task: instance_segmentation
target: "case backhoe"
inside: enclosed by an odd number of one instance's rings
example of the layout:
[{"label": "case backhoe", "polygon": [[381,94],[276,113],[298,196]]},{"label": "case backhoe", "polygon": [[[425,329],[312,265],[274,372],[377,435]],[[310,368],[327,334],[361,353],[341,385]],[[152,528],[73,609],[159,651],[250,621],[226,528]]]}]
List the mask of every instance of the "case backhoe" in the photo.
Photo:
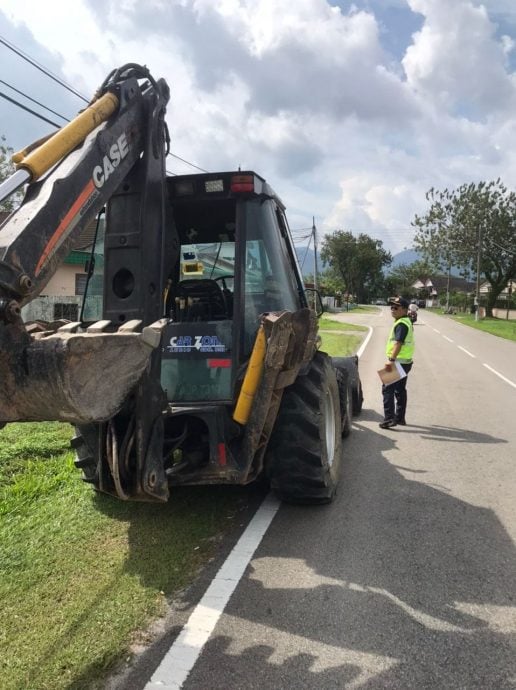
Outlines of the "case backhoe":
[{"label": "case backhoe", "polygon": [[[300,502],[327,502],[335,495],[341,456],[341,436],[349,433],[351,415],[360,413],[362,397],[357,357],[333,359],[318,350],[317,316],[309,304],[281,200],[263,178],[251,170],[166,177],[168,135],[164,119],[169,93],[165,80],[154,80],[146,68],[131,64],[111,72],[87,109],[61,131],[15,156],[18,172],[0,187],[0,200],[22,184],[29,183],[21,206],[0,229],[0,422],[47,420],[69,421],[77,429],[72,443],[83,478],[98,490],[129,500],[165,501],[173,484],[246,483],[265,475],[282,499]],[[97,231],[87,271],[87,286],[79,320],[52,328],[23,322],[21,308],[44,288],[91,219],[98,216]]]}]

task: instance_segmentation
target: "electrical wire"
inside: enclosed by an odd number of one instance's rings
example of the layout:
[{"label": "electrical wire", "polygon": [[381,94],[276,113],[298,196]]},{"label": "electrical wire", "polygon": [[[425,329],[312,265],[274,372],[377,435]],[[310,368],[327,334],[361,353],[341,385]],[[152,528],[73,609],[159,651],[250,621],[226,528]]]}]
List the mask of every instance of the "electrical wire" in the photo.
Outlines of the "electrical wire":
[{"label": "electrical wire", "polygon": [[33,115],[38,118],[54,126],[59,129],[61,125],[54,122],[24,105],[0,91],[0,96],[17,106]]},{"label": "electrical wire", "polygon": [[303,269],[306,258],[310,247],[311,241],[312,235],[307,246],[300,268]]},{"label": "electrical wire", "polygon": [[210,172],[206,170],[182,158],[177,155],[170,152],[169,151],[169,156],[173,157],[189,165],[194,168],[206,173]]},{"label": "electrical wire", "polygon": [[70,122],[70,119],[51,109],[35,99],[31,97],[27,94],[21,91],[10,84],[1,79],[0,78],[0,82],[6,86],[27,99],[43,108],[53,114],[61,118],[67,122]]},{"label": "electrical wire", "polygon": [[516,255],[516,251],[508,249],[504,247],[492,239],[491,238],[487,238],[487,242],[488,242],[493,245],[498,249],[508,254],[515,255]]},{"label": "electrical wire", "polygon": [[64,81],[53,74],[46,68],[42,66],[16,46],[0,35],[0,42],[20,57],[28,62],[47,76],[87,103],[90,101],[80,93],[64,82]]},{"label": "electrical wire", "polygon": [[[0,36],[0,43],[8,48],[20,57],[28,62],[47,76],[87,103],[91,101],[74,89],[65,82],[53,74],[46,68],[38,63],[27,54],[2,36]],[[0,96],[35,116],[60,129],[60,124],[55,123],[25,106],[0,91]],[[0,81],[10,88],[49,111],[69,122],[69,120],[55,111],[53,111],[21,91],[1,80]],[[194,168],[202,172],[209,173],[209,171],[175,154],[169,152],[169,155]]]}]

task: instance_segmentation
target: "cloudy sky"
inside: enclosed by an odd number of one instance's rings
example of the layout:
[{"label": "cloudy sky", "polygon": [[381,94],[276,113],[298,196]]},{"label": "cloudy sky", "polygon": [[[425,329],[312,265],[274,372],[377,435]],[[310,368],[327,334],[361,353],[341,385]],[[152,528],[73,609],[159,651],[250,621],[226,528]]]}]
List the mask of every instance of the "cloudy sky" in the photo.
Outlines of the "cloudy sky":
[{"label": "cloudy sky", "polygon": [[[11,48],[19,49],[88,98],[111,69],[130,61],[148,65],[154,77],[166,77],[172,92],[168,118],[174,154],[209,171],[251,168],[267,178],[285,202],[292,229],[307,228],[314,217],[320,235],[340,229],[369,233],[394,253],[411,246],[413,215],[426,209],[425,192],[430,188],[454,187],[466,182],[500,178],[509,186],[516,189],[516,0],[321,0],[77,0],[73,1],[2,0],[0,18],[0,91],[36,110],[55,123],[64,123],[55,113],[70,118],[84,105],[81,100],[28,63]],[[51,131],[52,127],[0,97],[0,131],[15,150]],[[177,158],[170,158],[167,167],[172,173],[196,172]],[[49,113],[12,90],[12,86],[55,111]]]}]

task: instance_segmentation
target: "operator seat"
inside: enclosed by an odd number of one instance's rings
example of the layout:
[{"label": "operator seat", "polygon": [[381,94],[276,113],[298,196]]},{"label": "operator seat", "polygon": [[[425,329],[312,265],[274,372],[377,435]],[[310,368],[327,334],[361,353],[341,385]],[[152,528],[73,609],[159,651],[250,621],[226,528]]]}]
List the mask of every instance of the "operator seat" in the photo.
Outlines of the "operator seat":
[{"label": "operator seat", "polygon": [[198,321],[221,320],[230,318],[224,294],[220,286],[215,280],[209,279],[186,279],[178,283],[178,288],[177,293],[180,299],[185,299],[185,307],[180,314],[175,317],[182,321]]}]

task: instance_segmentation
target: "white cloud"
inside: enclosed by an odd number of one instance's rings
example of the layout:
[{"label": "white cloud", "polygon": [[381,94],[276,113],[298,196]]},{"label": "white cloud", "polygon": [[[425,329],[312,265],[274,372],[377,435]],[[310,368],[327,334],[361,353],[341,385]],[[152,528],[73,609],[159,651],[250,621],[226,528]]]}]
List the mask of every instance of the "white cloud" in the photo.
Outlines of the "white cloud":
[{"label": "white cloud", "polygon": [[494,111],[515,106],[515,86],[513,80],[506,70],[506,57],[507,40],[499,41],[495,38],[495,27],[483,6],[475,7],[467,0],[457,0],[451,4],[448,0],[407,0],[413,11],[423,13],[426,19],[423,28],[414,37],[414,44],[408,48],[403,64],[410,88],[430,99],[434,100],[442,107],[458,112],[464,112],[475,119],[482,119]]},{"label": "white cloud", "polygon": [[[369,232],[395,251],[411,243],[407,232],[414,214],[423,210],[428,187],[454,186],[470,180],[502,177],[507,184],[516,185],[513,118],[514,78],[508,65],[514,50],[510,27],[500,24],[501,18],[510,16],[512,4],[499,0],[481,4],[467,0],[386,0],[381,9],[419,13],[423,23],[399,64],[382,48],[383,36],[375,10],[380,0],[358,1],[348,15],[325,0],[152,0],[142,3],[131,0],[78,0],[72,5],[55,1],[52,14],[36,0],[3,0],[0,18],[2,33],[89,96],[111,69],[129,61],[148,65],[155,77],[166,77],[172,89],[168,115],[174,153],[206,169],[253,168],[268,178],[286,203],[292,227],[309,227],[314,215],[320,227],[329,231],[338,228]],[[13,78],[30,92],[70,114],[82,106],[77,99],[43,81],[41,75],[22,66],[18,57],[8,55]],[[19,146],[49,130],[0,101],[1,130]],[[172,158],[168,166],[173,172],[192,172],[192,168]],[[56,12],[62,17],[59,28],[55,22]]]}]

